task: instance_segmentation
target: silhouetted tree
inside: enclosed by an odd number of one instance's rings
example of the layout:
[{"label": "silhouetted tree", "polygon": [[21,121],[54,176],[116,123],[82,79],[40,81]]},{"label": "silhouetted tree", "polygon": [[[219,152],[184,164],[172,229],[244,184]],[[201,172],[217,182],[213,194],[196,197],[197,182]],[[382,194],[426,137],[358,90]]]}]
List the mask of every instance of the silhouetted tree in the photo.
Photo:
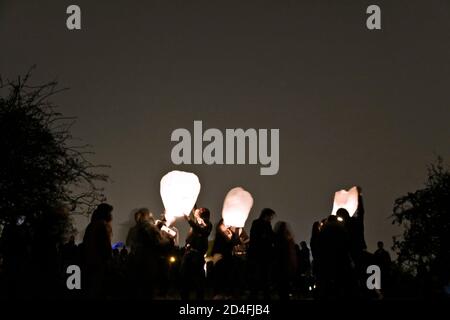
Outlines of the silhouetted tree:
[{"label": "silhouetted tree", "polygon": [[107,177],[95,171],[101,166],[93,165],[85,156],[90,153],[87,145],[69,145],[73,141],[70,130],[76,119],[69,117],[65,117],[59,112],[51,100],[55,95],[65,89],[58,89],[55,81],[35,86],[29,83],[31,70],[23,77],[19,77],[15,80],[0,81],[0,224],[16,223],[18,217],[24,217],[27,223],[31,223],[56,206],[64,205],[70,209],[71,213],[80,213],[87,214],[104,198],[100,188],[95,184],[100,181],[106,181]]},{"label": "silhouetted tree", "polygon": [[[74,213],[88,214],[104,197],[96,183],[108,179],[105,175],[95,172],[100,166],[93,165],[86,157],[88,153],[88,145],[71,145],[72,139],[70,130],[76,119],[69,117],[65,117],[57,111],[56,106],[51,100],[55,95],[65,89],[58,89],[56,81],[34,86],[30,84],[31,69],[24,77],[19,77],[15,80],[0,81],[0,225],[3,229],[0,239],[0,253],[3,257],[7,291],[12,296],[57,296],[60,279],[60,249],[67,238],[75,233],[70,215]],[[37,292],[32,292],[29,288],[36,288]]]},{"label": "silhouetted tree", "polygon": [[408,194],[395,200],[393,223],[404,227],[404,232],[401,238],[395,237],[393,249],[397,252],[399,265],[416,276],[428,285],[434,284],[436,288],[440,288],[449,281],[450,271],[450,172],[448,168],[444,167],[443,160],[439,157],[436,163],[430,165],[428,169],[428,177],[424,188]]}]

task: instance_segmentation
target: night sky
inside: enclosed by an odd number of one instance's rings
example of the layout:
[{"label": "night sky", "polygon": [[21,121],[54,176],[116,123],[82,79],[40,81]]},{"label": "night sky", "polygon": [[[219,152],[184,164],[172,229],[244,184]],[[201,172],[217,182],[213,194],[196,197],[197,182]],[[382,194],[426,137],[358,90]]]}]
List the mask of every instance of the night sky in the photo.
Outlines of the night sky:
[{"label": "night sky", "polygon": [[[61,86],[71,88],[53,99],[65,115],[79,117],[73,135],[94,146],[93,162],[112,165],[107,171],[112,181],[106,185],[107,199],[114,207],[114,241],[123,241],[131,219],[130,212],[135,208],[145,206],[158,215],[163,209],[159,193],[159,180],[167,172],[174,169],[195,172],[203,184],[198,203],[211,209],[213,222],[219,221],[224,195],[233,186],[242,186],[253,194],[255,203],[246,226],[247,230],[262,208],[270,207],[277,211],[276,220],[288,221],[298,241],[309,240],[312,222],[330,215],[334,191],[356,185],[363,186],[366,209],[366,239],[369,249],[373,251],[377,240],[383,240],[390,248],[393,236],[402,230],[392,226],[389,218],[396,198],[423,186],[426,176],[426,166],[439,155],[450,159],[450,4],[449,0],[433,1],[278,1],[63,1],[0,1],[0,72],[5,79],[25,73],[33,64],[37,65],[33,78],[34,83],[57,79]],[[193,132],[193,120],[202,120],[204,128],[253,128],[280,128],[280,172],[274,176],[259,175],[260,165],[172,165],[170,154],[174,143],[169,140],[172,130],[186,128]],[[80,5],[82,12],[82,31],[69,31],[66,27],[66,7],[71,4]],[[382,9],[382,31],[369,31],[366,27],[366,7],[377,3]],[[187,223],[177,222],[183,244]],[[77,217],[78,228],[81,233],[89,220]]]}]

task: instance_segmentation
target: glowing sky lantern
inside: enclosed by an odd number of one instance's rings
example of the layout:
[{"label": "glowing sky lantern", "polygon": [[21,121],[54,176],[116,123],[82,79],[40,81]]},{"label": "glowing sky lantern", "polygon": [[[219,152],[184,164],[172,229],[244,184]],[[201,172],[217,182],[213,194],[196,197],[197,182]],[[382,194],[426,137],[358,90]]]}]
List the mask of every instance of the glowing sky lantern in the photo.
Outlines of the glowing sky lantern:
[{"label": "glowing sky lantern", "polygon": [[332,214],[332,215],[336,215],[337,210],[341,208],[343,208],[347,210],[350,216],[350,217],[354,215],[358,207],[358,190],[356,186],[349,189],[351,190],[345,191],[347,190],[342,190],[335,192]]},{"label": "glowing sky lantern", "polygon": [[249,192],[240,187],[237,187],[230,190],[227,194],[225,198],[222,213],[222,217],[226,226],[231,226],[240,228],[244,227],[246,221],[250,211],[253,205],[253,198]]},{"label": "glowing sky lantern", "polygon": [[163,204],[165,208],[165,217],[169,226],[177,217],[181,217],[190,213],[196,203],[200,190],[200,183],[198,177],[192,173],[181,171],[171,171],[162,177],[160,184],[160,192]]}]

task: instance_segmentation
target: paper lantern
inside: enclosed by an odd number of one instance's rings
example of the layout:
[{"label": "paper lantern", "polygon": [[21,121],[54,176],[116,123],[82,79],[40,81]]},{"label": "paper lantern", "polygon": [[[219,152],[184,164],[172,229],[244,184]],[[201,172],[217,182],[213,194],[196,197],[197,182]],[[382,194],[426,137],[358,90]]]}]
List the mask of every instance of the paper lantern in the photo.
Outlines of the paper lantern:
[{"label": "paper lantern", "polygon": [[171,171],[162,177],[160,184],[160,192],[163,204],[165,208],[165,217],[169,225],[178,217],[190,214],[197,200],[200,190],[200,183],[198,177],[192,173],[181,171]]},{"label": "paper lantern", "polygon": [[241,228],[244,227],[246,221],[250,211],[253,205],[253,198],[249,192],[240,187],[237,187],[230,190],[227,194],[225,198],[222,213],[222,217],[226,226],[229,226]]},{"label": "paper lantern", "polygon": [[351,218],[354,215],[358,207],[358,190],[356,186],[349,189],[351,190],[345,191],[347,190],[342,190],[335,192],[334,199],[332,214],[332,215],[336,215],[337,210],[341,208],[343,208],[347,210]]}]

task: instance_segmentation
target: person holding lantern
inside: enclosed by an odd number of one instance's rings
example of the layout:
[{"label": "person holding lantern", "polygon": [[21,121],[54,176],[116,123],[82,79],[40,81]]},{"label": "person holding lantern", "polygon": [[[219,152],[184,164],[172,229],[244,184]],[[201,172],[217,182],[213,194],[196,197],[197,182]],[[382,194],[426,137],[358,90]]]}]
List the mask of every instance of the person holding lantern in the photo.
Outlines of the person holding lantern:
[{"label": "person holding lantern", "polygon": [[130,247],[129,262],[130,276],[132,284],[132,288],[135,295],[140,298],[153,298],[155,293],[156,285],[155,275],[157,274],[159,257],[168,247],[170,243],[168,235],[161,231],[155,226],[153,216],[148,209],[142,208],[136,212],[135,216],[136,224],[129,232],[127,239],[127,243]]},{"label": "person holding lantern", "polygon": [[339,209],[345,209],[346,215],[338,217],[342,223],[343,222],[347,229],[349,234],[351,255],[354,262],[358,265],[361,259],[363,252],[367,248],[364,236],[364,218],[365,212],[363,200],[362,188],[359,186],[355,186],[347,190],[340,190],[335,193],[332,214],[336,216],[339,210],[341,214],[345,211]]},{"label": "person holding lantern", "polygon": [[232,291],[232,287],[230,285],[233,281],[233,272],[235,269],[233,265],[233,250],[236,245],[240,244],[240,240],[239,236],[242,229],[225,225],[224,221],[222,218],[216,226],[214,244],[212,250],[213,261],[215,261],[213,271],[215,299],[223,298],[231,295]]},{"label": "person holding lantern", "polygon": [[321,245],[320,260],[317,283],[318,282],[319,298],[339,298],[348,297],[355,293],[356,283],[354,264],[350,254],[350,240],[347,223],[349,215],[345,208],[340,208],[335,215],[330,215],[322,225],[319,236]]},{"label": "person holding lantern", "polygon": [[233,260],[232,264],[234,268],[232,272],[235,277],[235,282],[236,284],[233,288],[233,297],[239,299],[247,288],[248,284],[248,279],[247,256],[248,244],[250,240],[249,236],[244,228],[240,228],[239,233],[239,243],[233,247]]},{"label": "person holding lantern", "polygon": [[365,212],[363,200],[362,188],[358,186],[357,188],[358,194],[358,204],[356,212],[349,218],[348,223],[348,229],[350,238],[351,250],[351,255],[353,260],[358,267],[360,265],[361,257],[363,253],[367,248],[365,240],[364,231],[364,216]]},{"label": "person holding lantern", "polygon": [[206,281],[204,269],[205,262],[204,257],[208,248],[208,238],[212,229],[212,225],[210,221],[210,211],[206,208],[194,209],[194,213],[185,217],[190,226],[190,229],[186,241],[185,251],[181,265],[181,276],[182,280],[181,297],[184,300],[188,300],[190,291],[195,288],[197,300],[203,300],[204,296],[205,282]]},{"label": "person holding lantern", "polygon": [[223,205],[222,214],[222,218],[219,222],[216,228],[216,234],[212,251],[213,261],[214,265],[213,270],[213,275],[216,298],[223,296],[229,296],[234,293],[239,289],[239,285],[232,288],[230,284],[241,278],[243,270],[239,270],[238,261],[233,255],[236,251],[237,246],[244,244],[247,241],[243,229],[253,204],[253,197],[248,191],[241,187],[234,187],[226,194]]},{"label": "person holding lantern", "polygon": [[365,283],[366,280],[367,258],[369,254],[366,250],[367,248],[364,233],[364,219],[365,211],[364,207],[362,189],[359,185],[352,189],[356,189],[356,210],[349,212],[342,208],[337,211],[337,215],[341,213],[340,217],[343,221],[348,233],[350,255],[356,276],[359,288],[358,290],[364,291],[366,286]]}]

